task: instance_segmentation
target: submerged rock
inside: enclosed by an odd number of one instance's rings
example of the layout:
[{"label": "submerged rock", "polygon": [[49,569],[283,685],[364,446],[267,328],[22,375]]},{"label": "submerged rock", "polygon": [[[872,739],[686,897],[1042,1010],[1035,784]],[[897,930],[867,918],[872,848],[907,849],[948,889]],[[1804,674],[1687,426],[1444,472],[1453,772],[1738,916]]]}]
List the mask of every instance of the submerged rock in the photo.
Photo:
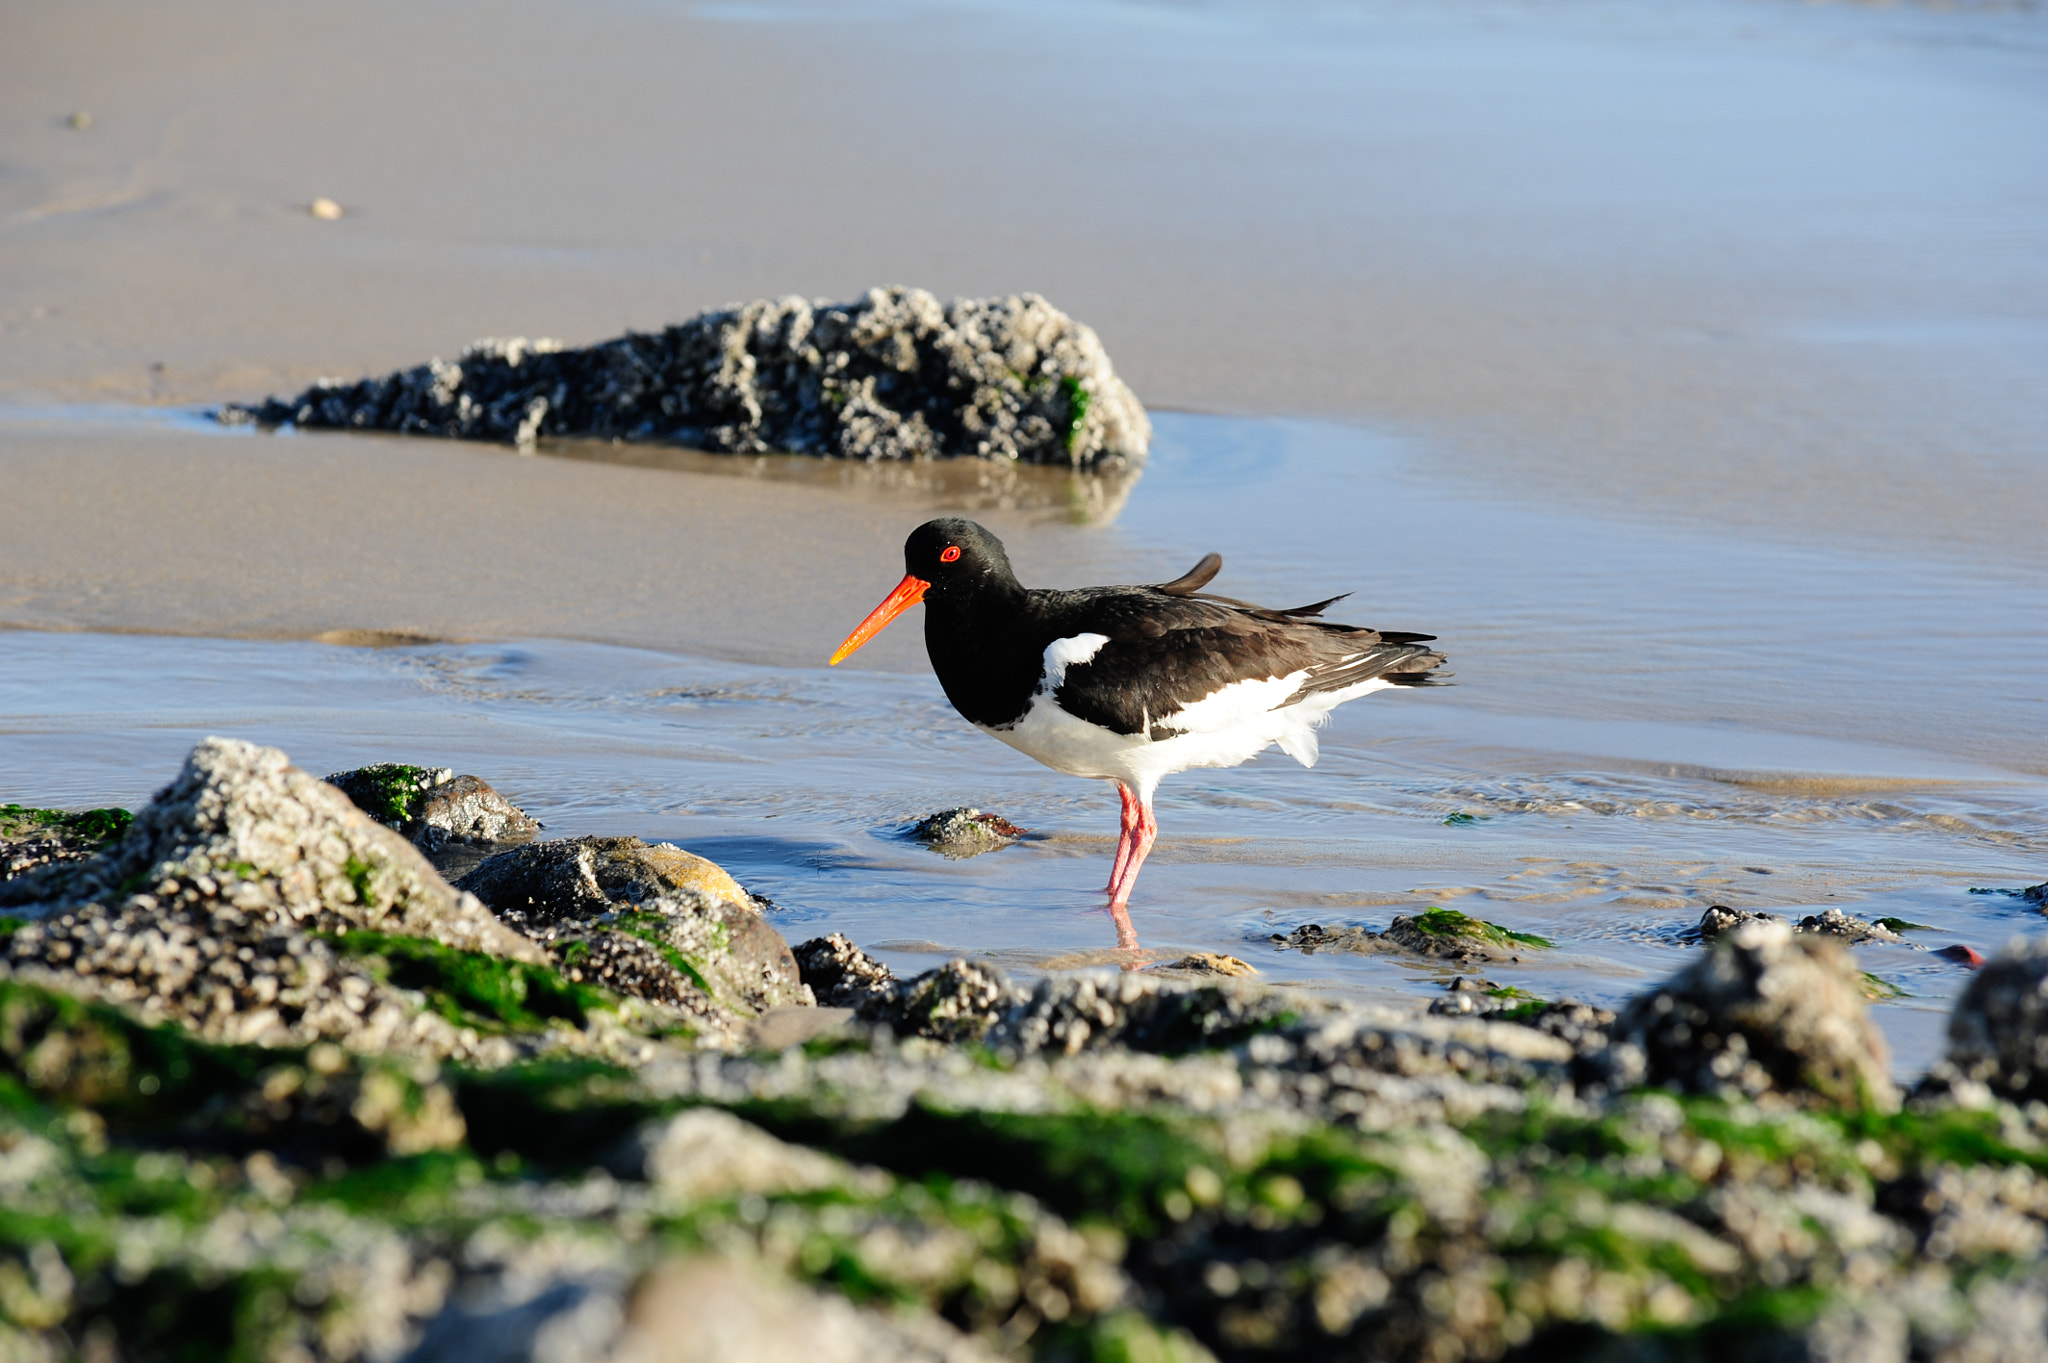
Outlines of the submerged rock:
[{"label": "submerged rock", "polygon": [[1519,961],[1526,952],[1552,947],[1550,940],[1535,935],[1517,932],[1454,910],[1432,907],[1419,915],[1397,915],[1384,934],[1357,925],[1326,929],[1318,924],[1305,924],[1286,934],[1274,934],[1268,939],[1280,950],[1298,949],[1309,955],[1317,951],[1336,951],[1360,954],[1406,953],[1463,963]]},{"label": "submerged rock", "polygon": [[669,844],[649,844],[637,838],[588,837],[533,844],[491,857],[457,882],[505,921],[544,943],[567,977],[681,1009],[720,1028],[777,1006],[811,1002],[789,948],[744,890],[721,867]]},{"label": "submerged rock", "polygon": [[1780,916],[1760,911],[1738,909],[1723,905],[1711,905],[1703,914],[1701,919],[1691,934],[1682,934],[1703,942],[1711,942],[1740,926],[1751,923],[1783,924],[1785,920]]},{"label": "submerged rock", "polygon": [[869,460],[964,457],[1093,468],[1142,462],[1149,444],[1150,424],[1136,398],[1115,375],[1096,335],[1034,294],[941,303],[923,290],[891,287],[842,305],[796,298],[757,301],[705,313],[657,334],[631,334],[579,350],[552,341],[480,340],[451,364],[440,360],[379,379],[319,383],[295,398],[221,409],[222,422],[399,431],[531,446],[542,435],[670,441],[727,453],[783,451]]},{"label": "submerged rock", "polygon": [[1028,834],[1026,830],[993,813],[987,813],[971,807],[959,807],[930,815],[916,822],[908,832],[911,838],[951,858],[969,857],[1009,845]]},{"label": "submerged rock", "polygon": [[1825,937],[1794,933],[1782,923],[1748,923],[1716,939],[1702,959],[1656,989],[1631,1001],[1614,1024],[1617,1087],[1667,1083],[1689,1092],[1818,1103],[1837,1107],[1890,1109],[1898,1104],[1883,1036],[1867,1014],[1863,979],[1840,946]]},{"label": "submerged rock", "polygon": [[1817,915],[1809,915],[1802,919],[1798,931],[1836,938],[1848,945],[1875,942],[1890,944],[1905,944],[1906,939],[1880,921],[1874,922],[1866,921],[1844,913],[1836,908],[1830,908]]},{"label": "submerged rock", "polygon": [[1319,924],[1311,923],[1299,926],[1285,934],[1272,934],[1268,939],[1278,950],[1298,950],[1310,955],[1320,951],[1346,952],[1356,954],[1375,954],[1402,950],[1395,944],[1390,942],[1381,934],[1360,926],[1342,926],[1329,930]]},{"label": "submerged rock", "polygon": [[1175,972],[1197,975],[1211,975],[1238,978],[1249,978],[1259,974],[1257,969],[1239,958],[1221,953],[1198,952],[1185,955],[1172,961],[1158,963],[1150,968],[1156,971]]}]

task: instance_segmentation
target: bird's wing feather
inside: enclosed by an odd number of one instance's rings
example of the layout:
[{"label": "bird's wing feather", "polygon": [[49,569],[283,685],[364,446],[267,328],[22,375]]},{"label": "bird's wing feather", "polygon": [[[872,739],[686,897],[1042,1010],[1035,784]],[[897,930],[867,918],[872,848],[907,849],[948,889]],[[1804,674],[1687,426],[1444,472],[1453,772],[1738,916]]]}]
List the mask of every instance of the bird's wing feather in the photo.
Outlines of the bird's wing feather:
[{"label": "bird's wing feather", "polygon": [[[1303,618],[1300,612],[1281,612],[1204,596],[1176,596],[1145,588],[1103,588],[1045,595],[1044,614],[1051,639],[1096,634],[1107,640],[1084,661],[1067,667],[1056,684],[1055,699],[1072,714],[1122,734],[1150,732],[1155,738],[1230,723],[1240,700],[1265,711],[1380,677],[1393,682],[1429,675],[1444,659],[1406,635],[1391,639],[1377,631]],[[1192,705],[1221,696],[1229,687],[1234,700],[1185,715]]]}]

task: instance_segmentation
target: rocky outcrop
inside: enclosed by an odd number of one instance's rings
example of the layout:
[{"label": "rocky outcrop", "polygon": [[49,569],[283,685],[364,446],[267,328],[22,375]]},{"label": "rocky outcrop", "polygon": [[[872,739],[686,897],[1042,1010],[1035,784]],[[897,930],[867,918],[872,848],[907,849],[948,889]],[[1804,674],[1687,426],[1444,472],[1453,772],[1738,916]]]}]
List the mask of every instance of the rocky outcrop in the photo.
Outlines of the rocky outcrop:
[{"label": "rocky outcrop", "polygon": [[221,409],[222,422],[397,431],[531,446],[541,437],[568,436],[665,441],[734,454],[782,451],[867,460],[967,457],[1092,469],[1143,461],[1151,429],[1141,405],[1114,373],[1096,335],[1034,294],[941,302],[922,290],[891,287],[843,305],[793,298],[756,301],[706,313],[657,334],[631,334],[578,350],[551,341],[481,340],[452,363],[439,360],[379,379],[321,382],[295,398]]},{"label": "rocky outcrop", "polygon": [[533,844],[489,858],[456,884],[477,896],[503,920],[543,943],[567,978],[685,1010],[708,1025],[723,1028],[773,1007],[814,1001],[801,983],[791,951],[748,894],[721,867],[669,844],[649,844],[635,838],[589,837]]},{"label": "rocky outcrop", "polygon": [[209,1038],[276,1045],[330,1038],[361,1049],[476,1056],[481,1039],[427,1010],[354,953],[354,948],[391,939],[502,960],[510,969],[546,961],[537,944],[499,923],[477,899],[452,889],[407,841],[366,817],[335,789],[291,766],[282,752],[231,739],[209,738],[194,748],[178,777],[137,814],[124,833],[88,859],[45,867],[0,885],[0,905],[29,921],[6,937],[0,956],[11,973],[183,1022]]},{"label": "rocky outcrop", "polygon": [[1656,989],[1631,1001],[1615,1022],[1615,1086],[1671,1085],[1688,1092],[1859,1108],[1888,1109],[1897,1106],[1885,1042],[1865,1008],[1863,980],[1841,947],[1827,937],[1794,933],[1783,923],[1748,923],[1714,940],[1705,957]]}]

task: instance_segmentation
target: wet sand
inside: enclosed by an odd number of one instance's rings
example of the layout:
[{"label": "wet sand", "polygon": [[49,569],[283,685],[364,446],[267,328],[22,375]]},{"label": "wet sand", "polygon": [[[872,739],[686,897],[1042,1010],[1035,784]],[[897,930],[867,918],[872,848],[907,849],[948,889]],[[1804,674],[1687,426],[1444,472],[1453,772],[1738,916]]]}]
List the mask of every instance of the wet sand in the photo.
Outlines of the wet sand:
[{"label": "wet sand", "polygon": [[[1779,538],[2041,564],[2048,410],[2035,393],[2048,364],[2048,17],[2037,12],[1701,0],[1681,4],[975,5],[893,3],[540,6],[216,3],[171,12],[134,4],[16,5],[1,60],[0,400],[199,402],[293,390],[315,375],[389,371],[486,335],[549,334],[583,342],[735,299],[792,292],[840,297],[884,281],[972,295],[1034,288],[1097,328],[1134,389],[1154,407],[1363,417],[1416,430],[1446,481],[1664,523],[1709,524]],[[345,205],[336,223],[303,211],[316,195]]]}]

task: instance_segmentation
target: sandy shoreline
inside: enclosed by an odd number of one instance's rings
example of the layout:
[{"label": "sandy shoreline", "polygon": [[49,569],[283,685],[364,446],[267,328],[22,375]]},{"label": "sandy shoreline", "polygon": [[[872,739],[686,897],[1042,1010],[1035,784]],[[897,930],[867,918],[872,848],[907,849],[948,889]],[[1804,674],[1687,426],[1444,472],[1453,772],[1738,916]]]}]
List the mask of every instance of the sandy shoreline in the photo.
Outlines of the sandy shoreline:
[{"label": "sandy shoreline", "polygon": [[[458,4],[327,10],[226,1],[176,15],[119,3],[23,7],[0,65],[8,174],[0,183],[0,401],[192,403],[291,391],[318,374],[382,373],[489,335],[552,334],[580,343],[753,295],[847,296],[884,281],[973,295],[1035,288],[1101,333],[1121,373],[1156,407],[1362,416],[1418,432],[1447,482],[1763,534],[2039,564],[2048,425],[2025,389],[2048,362],[2042,21],[2026,14],[1697,3],[1672,11],[1488,10],[1386,4],[1302,12],[1075,7],[1040,25],[1024,11],[892,6],[701,9],[495,7],[488,24]],[[320,194],[349,210],[337,223],[303,211]]]}]

